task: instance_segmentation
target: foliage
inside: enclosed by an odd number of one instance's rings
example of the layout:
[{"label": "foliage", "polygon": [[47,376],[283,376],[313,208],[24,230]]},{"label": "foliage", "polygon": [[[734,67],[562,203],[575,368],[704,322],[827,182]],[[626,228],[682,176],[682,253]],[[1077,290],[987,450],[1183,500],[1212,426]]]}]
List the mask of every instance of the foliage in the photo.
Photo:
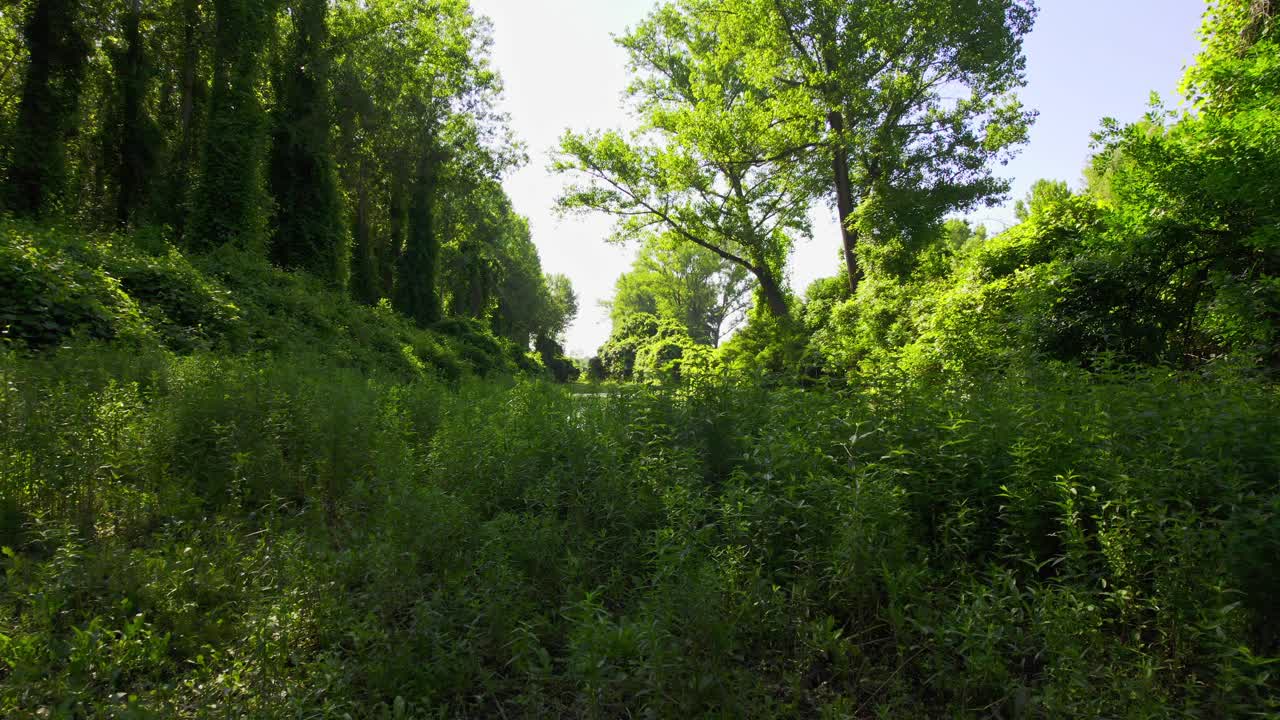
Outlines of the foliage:
[{"label": "foliage", "polygon": [[319,355],[306,359],[176,357],[100,347],[68,350],[35,360],[0,358],[0,496],[4,581],[0,585],[0,711],[7,715],[207,717],[213,704],[264,717],[604,716],[901,717],[1065,716],[1070,717],[1249,717],[1277,713],[1274,555],[1279,415],[1274,390],[1245,374],[1213,380],[1161,371],[1085,373],[1055,368],[984,378],[952,391],[883,378],[837,394],[710,384],[678,394],[631,388],[583,398],[537,383],[464,383],[453,392],[427,379],[404,385],[341,369]]},{"label": "foliage", "polygon": [[607,379],[672,385],[676,386],[719,373],[719,366],[710,347],[693,339],[680,322],[646,313],[635,313],[626,316],[617,324],[609,340],[600,349],[598,357],[591,359],[598,379]]},{"label": "foliage", "polygon": [[26,351],[38,351],[89,339],[107,339],[139,350],[162,347],[182,353],[209,351],[233,354],[267,352],[282,356],[323,354],[338,365],[407,378],[436,374],[455,379],[467,372],[504,374],[527,368],[524,347],[494,337],[482,324],[454,322],[425,331],[385,307],[367,307],[353,302],[307,274],[278,271],[253,254],[226,249],[206,256],[187,257],[162,236],[95,235],[10,221],[0,225],[0,326],[5,344]]},{"label": "foliage", "polygon": [[218,284],[210,282],[170,245],[162,242],[146,250],[120,238],[87,239],[77,233],[11,221],[0,224],[0,281],[0,328],[6,341],[37,349],[61,344],[76,336],[115,340],[136,345],[162,342],[175,350],[208,347],[217,338],[234,338],[241,313]]},{"label": "foliage", "polygon": [[656,230],[665,240],[693,244],[752,275],[770,312],[780,317],[788,312],[783,272],[795,235],[809,235],[806,188],[792,164],[769,158],[775,126],[767,101],[743,82],[741,68],[717,55],[717,27],[705,17],[682,14],[675,6],[666,5],[617,42],[626,49],[637,78],[629,90],[642,126],[628,138],[616,132],[580,134],[565,133],[553,168],[573,178],[559,200],[562,210],[603,212],[617,217],[614,239],[651,241]]},{"label": "foliage", "polygon": [[737,326],[751,299],[754,285],[746,270],[700,247],[664,236],[655,236],[644,243],[630,271],[620,276],[616,282],[614,299],[609,303],[611,317],[615,328],[633,313],[644,312],[681,322],[690,337],[702,344],[714,347]]}]

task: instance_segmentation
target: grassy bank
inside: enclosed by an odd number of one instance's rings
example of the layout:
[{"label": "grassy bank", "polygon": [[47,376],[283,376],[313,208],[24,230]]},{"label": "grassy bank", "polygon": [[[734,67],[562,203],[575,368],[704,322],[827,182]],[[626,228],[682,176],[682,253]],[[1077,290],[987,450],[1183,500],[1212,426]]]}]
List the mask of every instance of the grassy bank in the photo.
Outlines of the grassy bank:
[{"label": "grassy bank", "polygon": [[476,321],[453,318],[423,329],[383,304],[372,307],[354,301],[344,291],[305,273],[278,270],[258,255],[228,247],[202,254],[183,253],[161,231],[149,230],[126,235],[88,232],[68,227],[0,219],[0,346],[19,352],[38,353],[77,342],[98,341],[138,352],[166,351],[181,355],[196,353],[236,356],[252,353],[282,356],[324,356],[330,363],[369,374],[380,374],[408,380],[427,376],[455,380],[463,376],[539,371],[525,349],[496,336]]}]

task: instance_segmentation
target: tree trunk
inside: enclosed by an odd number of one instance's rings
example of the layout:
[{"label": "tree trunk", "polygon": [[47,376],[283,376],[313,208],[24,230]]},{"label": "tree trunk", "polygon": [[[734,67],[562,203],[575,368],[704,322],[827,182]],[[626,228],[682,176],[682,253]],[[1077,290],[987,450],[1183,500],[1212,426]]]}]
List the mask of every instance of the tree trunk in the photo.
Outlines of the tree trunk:
[{"label": "tree trunk", "polygon": [[421,159],[418,163],[410,189],[406,246],[401,256],[396,281],[395,307],[424,328],[440,320],[441,312],[436,282],[439,242],[433,225],[434,169],[431,159]]},{"label": "tree trunk", "polygon": [[179,138],[172,166],[169,170],[168,188],[166,189],[167,207],[158,209],[165,213],[171,222],[177,237],[181,240],[185,235],[196,156],[195,107],[200,45],[196,34],[201,21],[199,0],[183,0],[183,37],[184,49],[180,71]]},{"label": "tree trunk", "polygon": [[469,291],[469,316],[476,319],[482,319],[487,303],[487,293],[488,285],[486,281],[488,276],[487,268],[477,262],[473,264],[471,281]]},{"label": "tree trunk", "polygon": [[850,292],[855,294],[862,275],[856,257],[857,233],[850,225],[854,210],[848,159],[843,147],[844,123],[843,114],[839,111],[831,111],[828,116],[828,123],[836,138],[832,151],[833,157],[833,172],[844,256]]},{"label": "tree trunk", "polygon": [[361,166],[356,192],[357,199],[353,221],[354,239],[351,286],[353,296],[360,302],[370,305],[376,305],[380,295],[380,283],[375,253],[372,244],[372,230],[370,222],[370,200],[363,168]]},{"label": "tree trunk", "polygon": [[29,59],[20,102],[8,188],[11,207],[20,215],[35,216],[49,209],[63,192],[66,184],[66,142],[75,132],[75,120],[89,47],[77,29],[78,2],[74,0],[38,0],[24,27],[24,35],[29,52]]},{"label": "tree trunk", "polygon": [[125,37],[127,45],[119,70],[122,100],[121,144],[117,206],[117,222],[125,227],[133,221],[145,202],[154,159],[154,149],[150,141],[149,122],[144,105],[147,82],[143,42],[141,36],[141,0],[132,0],[125,22]]},{"label": "tree trunk", "polygon": [[781,319],[789,316],[789,306],[780,284],[769,271],[753,268],[753,272],[759,281],[762,295],[768,309],[774,317]]},{"label": "tree trunk", "polygon": [[395,298],[395,275],[404,246],[406,205],[404,187],[407,182],[402,171],[393,171],[390,181],[391,187],[389,202],[389,240],[381,246],[383,251],[379,258],[383,297]]}]

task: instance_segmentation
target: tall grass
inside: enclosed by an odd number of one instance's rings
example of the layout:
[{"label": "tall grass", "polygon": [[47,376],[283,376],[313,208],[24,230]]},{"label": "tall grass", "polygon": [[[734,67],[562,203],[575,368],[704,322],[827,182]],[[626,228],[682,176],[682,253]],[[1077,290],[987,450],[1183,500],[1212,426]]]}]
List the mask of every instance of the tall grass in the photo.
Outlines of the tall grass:
[{"label": "tall grass", "polygon": [[38,359],[0,357],[0,715],[7,717],[994,717],[1265,717],[1280,712],[1273,664],[1280,652],[1274,559],[1280,551],[1280,408],[1274,389],[1252,378],[1212,379],[1154,371],[1087,374],[1047,367],[942,391],[875,380],[839,393],[710,385],[675,392],[625,387],[602,397],[576,397],[545,383],[379,379],[311,357],[172,355],[80,346]]}]

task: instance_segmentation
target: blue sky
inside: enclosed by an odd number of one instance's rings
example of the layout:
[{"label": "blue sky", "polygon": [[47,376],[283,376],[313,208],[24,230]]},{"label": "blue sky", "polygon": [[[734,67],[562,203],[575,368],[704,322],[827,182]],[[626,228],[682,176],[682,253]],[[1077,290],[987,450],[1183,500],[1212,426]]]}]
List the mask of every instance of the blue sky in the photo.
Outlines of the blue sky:
[{"label": "blue sky", "polygon": [[[565,343],[572,355],[589,356],[609,335],[607,312],[598,304],[611,296],[615,278],[628,268],[634,249],[605,243],[610,224],[607,218],[557,218],[553,201],[563,181],[547,172],[548,154],[565,129],[628,128],[632,122],[620,102],[627,79],[624,56],[610,38],[641,19],[657,4],[652,0],[471,0],[474,9],[494,21],[494,62],[506,85],[504,106],[519,137],[529,146],[530,163],[504,182],[518,212],[529,217],[545,270],[569,275],[578,293],[581,311]],[[1036,179],[1064,179],[1077,186],[1089,151],[1090,135],[1105,117],[1134,121],[1146,111],[1149,95],[1155,90],[1173,104],[1183,68],[1194,58],[1198,45],[1196,31],[1205,8],[1205,0],[1040,0],[1040,16],[1026,43],[1029,83],[1022,93],[1024,104],[1041,112],[1028,144],[1000,173],[1014,182],[1008,206],[981,210],[971,217],[997,231],[1010,223],[1012,199],[1022,196]],[[792,286],[802,291],[813,279],[834,273],[838,266],[838,230],[826,208],[815,209],[815,239],[798,247],[789,270]]]}]

